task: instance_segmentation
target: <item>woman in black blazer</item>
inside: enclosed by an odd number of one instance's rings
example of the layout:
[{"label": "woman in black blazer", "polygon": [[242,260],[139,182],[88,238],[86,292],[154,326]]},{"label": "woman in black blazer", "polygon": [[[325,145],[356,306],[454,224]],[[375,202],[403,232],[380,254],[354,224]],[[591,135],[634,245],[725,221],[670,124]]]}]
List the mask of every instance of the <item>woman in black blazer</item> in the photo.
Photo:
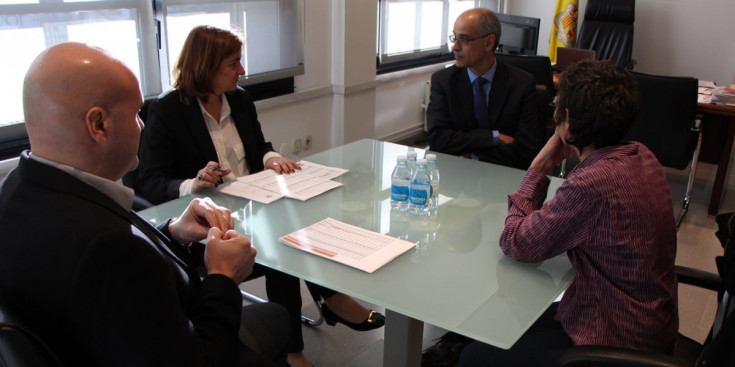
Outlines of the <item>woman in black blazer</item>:
[{"label": "woman in black blazer", "polygon": [[[208,188],[216,187],[223,182],[268,168],[280,173],[289,173],[301,168],[297,164],[275,152],[270,142],[265,141],[252,98],[249,93],[237,86],[238,78],[245,73],[241,63],[242,41],[235,33],[211,27],[201,26],[193,29],[188,36],[174,70],[174,90],[167,92],[150,105],[139,151],[139,164],[136,186],[142,196],[154,203],[160,203]],[[299,279],[261,266],[255,266],[254,275],[266,275],[266,288],[269,300],[288,308],[292,329],[292,339],[288,359],[290,366],[309,366],[308,360],[302,352],[303,342],[301,331],[301,300]],[[349,296],[306,282],[307,286],[320,307],[327,323],[331,325],[340,322],[356,330],[368,330],[380,327],[385,323],[383,315],[363,307]]]}]

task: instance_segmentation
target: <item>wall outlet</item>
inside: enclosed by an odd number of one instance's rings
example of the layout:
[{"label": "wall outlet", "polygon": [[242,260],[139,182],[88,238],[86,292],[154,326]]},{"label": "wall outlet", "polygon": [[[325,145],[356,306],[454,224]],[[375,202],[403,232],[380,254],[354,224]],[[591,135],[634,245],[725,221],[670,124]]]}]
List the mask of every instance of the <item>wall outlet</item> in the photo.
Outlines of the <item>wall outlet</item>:
[{"label": "wall outlet", "polygon": [[292,152],[293,154],[297,154],[301,152],[302,148],[302,143],[301,139],[297,138],[298,139],[294,139],[292,145]]},{"label": "wall outlet", "polygon": [[304,150],[307,150],[311,148],[312,144],[312,136],[310,135],[308,135],[304,137],[304,144],[303,146]]}]

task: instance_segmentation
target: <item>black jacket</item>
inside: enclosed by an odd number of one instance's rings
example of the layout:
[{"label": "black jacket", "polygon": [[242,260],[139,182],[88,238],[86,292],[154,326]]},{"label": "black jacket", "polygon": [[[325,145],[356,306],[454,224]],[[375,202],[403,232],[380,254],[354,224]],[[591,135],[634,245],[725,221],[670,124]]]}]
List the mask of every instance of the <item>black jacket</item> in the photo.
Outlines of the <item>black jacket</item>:
[{"label": "black jacket", "polygon": [[[218,161],[217,153],[208,131],[197,100],[193,97],[188,104],[180,102],[180,91],[173,90],[166,93],[150,104],[145,126],[142,135],[139,153],[139,162],[136,184],[137,193],[156,205],[179,197],[179,187],[185,179],[194,178],[199,170],[206,166],[208,161]],[[243,143],[248,169],[252,173],[264,170],[262,159],[266,153],[273,150],[272,143],[265,141],[252,97],[244,89],[239,88],[225,93],[236,128]]]},{"label": "black jacket", "polygon": [[[533,76],[515,67],[497,61],[497,67],[491,87],[488,106],[488,120],[490,129],[480,129],[474,115],[472,86],[466,68],[450,67],[432,74],[430,102],[427,112],[430,146],[431,150],[454,155],[477,154],[482,161],[523,169],[527,169],[533,159],[543,145],[544,126],[537,117],[537,102]],[[492,130],[497,130],[501,133],[515,137],[515,142],[511,144],[494,146]]]}]

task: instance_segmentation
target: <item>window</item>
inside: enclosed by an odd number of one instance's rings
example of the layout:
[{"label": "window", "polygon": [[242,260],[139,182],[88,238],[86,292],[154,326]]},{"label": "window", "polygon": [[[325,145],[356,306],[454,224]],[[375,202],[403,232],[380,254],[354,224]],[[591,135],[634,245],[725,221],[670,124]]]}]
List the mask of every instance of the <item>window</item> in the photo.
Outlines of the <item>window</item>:
[{"label": "window", "polygon": [[244,35],[244,42],[242,62],[246,73],[240,85],[248,85],[303,74],[303,41],[302,4],[301,0],[265,0],[204,2],[200,0],[160,0],[163,6],[165,14],[163,32],[166,43],[164,47],[167,51],[161,60],[162,68],[167,74],[163,77],[165,85],[170,85],[171,70],[190,30],[194,25],[207,24],[228,29],[232,24]]},{"label": "window", "polygon": [[224,28],[233,27],[242,33],[245,42],[242,60],[246,73],[239,84],[247,85],[291,77],[303,73],[303,0],[26,0],[0,0],[0,49],[14,57],[4,57],[0,75],[4,87],[0,89],[0,99],[5,107],[0,110],[0,155],[8,145],[18,146],[18,139],[27,139],[24,135],[22,100],[22,85],[24,76],[32,60],[44,49],[55,44],[70,41],[82,42],[104,48],[125,63],[137,76],[144,95],[150,97],[160,94],[171,84],[171,69],[191,28],[197,25],[206,24]]},{"label": "window", "polygon": [[451,33],[455,19],[466,10],[477,7],[485,7],[497,12],[499,0],[378,0],[379,30],[377,46],[378,72],[383,73],[452,59],[451,46],[448,42],[448,37]]}]

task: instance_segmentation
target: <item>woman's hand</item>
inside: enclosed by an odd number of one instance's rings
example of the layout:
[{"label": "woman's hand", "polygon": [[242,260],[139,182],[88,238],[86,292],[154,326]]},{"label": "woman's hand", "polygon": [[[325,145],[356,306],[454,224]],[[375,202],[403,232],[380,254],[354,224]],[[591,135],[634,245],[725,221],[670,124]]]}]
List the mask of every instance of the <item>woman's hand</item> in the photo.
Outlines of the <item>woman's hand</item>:
[{"label": "woman's hand", "polygon": [[219,163],[210,160],[205,167],[199,170],[192,186],[192,192],[198,192],[204,189],[217,187],[219,184],[223,183],[223,177],[231,173],[231,169],[224,170],[220,168]]},{"label": "woman's hand", "polygon": [[281,157],[270,157],[266,162],[266,168],[271,169],[280,174],[289,174],[301,169],[301,164],[295,162],[289,159]]}]

